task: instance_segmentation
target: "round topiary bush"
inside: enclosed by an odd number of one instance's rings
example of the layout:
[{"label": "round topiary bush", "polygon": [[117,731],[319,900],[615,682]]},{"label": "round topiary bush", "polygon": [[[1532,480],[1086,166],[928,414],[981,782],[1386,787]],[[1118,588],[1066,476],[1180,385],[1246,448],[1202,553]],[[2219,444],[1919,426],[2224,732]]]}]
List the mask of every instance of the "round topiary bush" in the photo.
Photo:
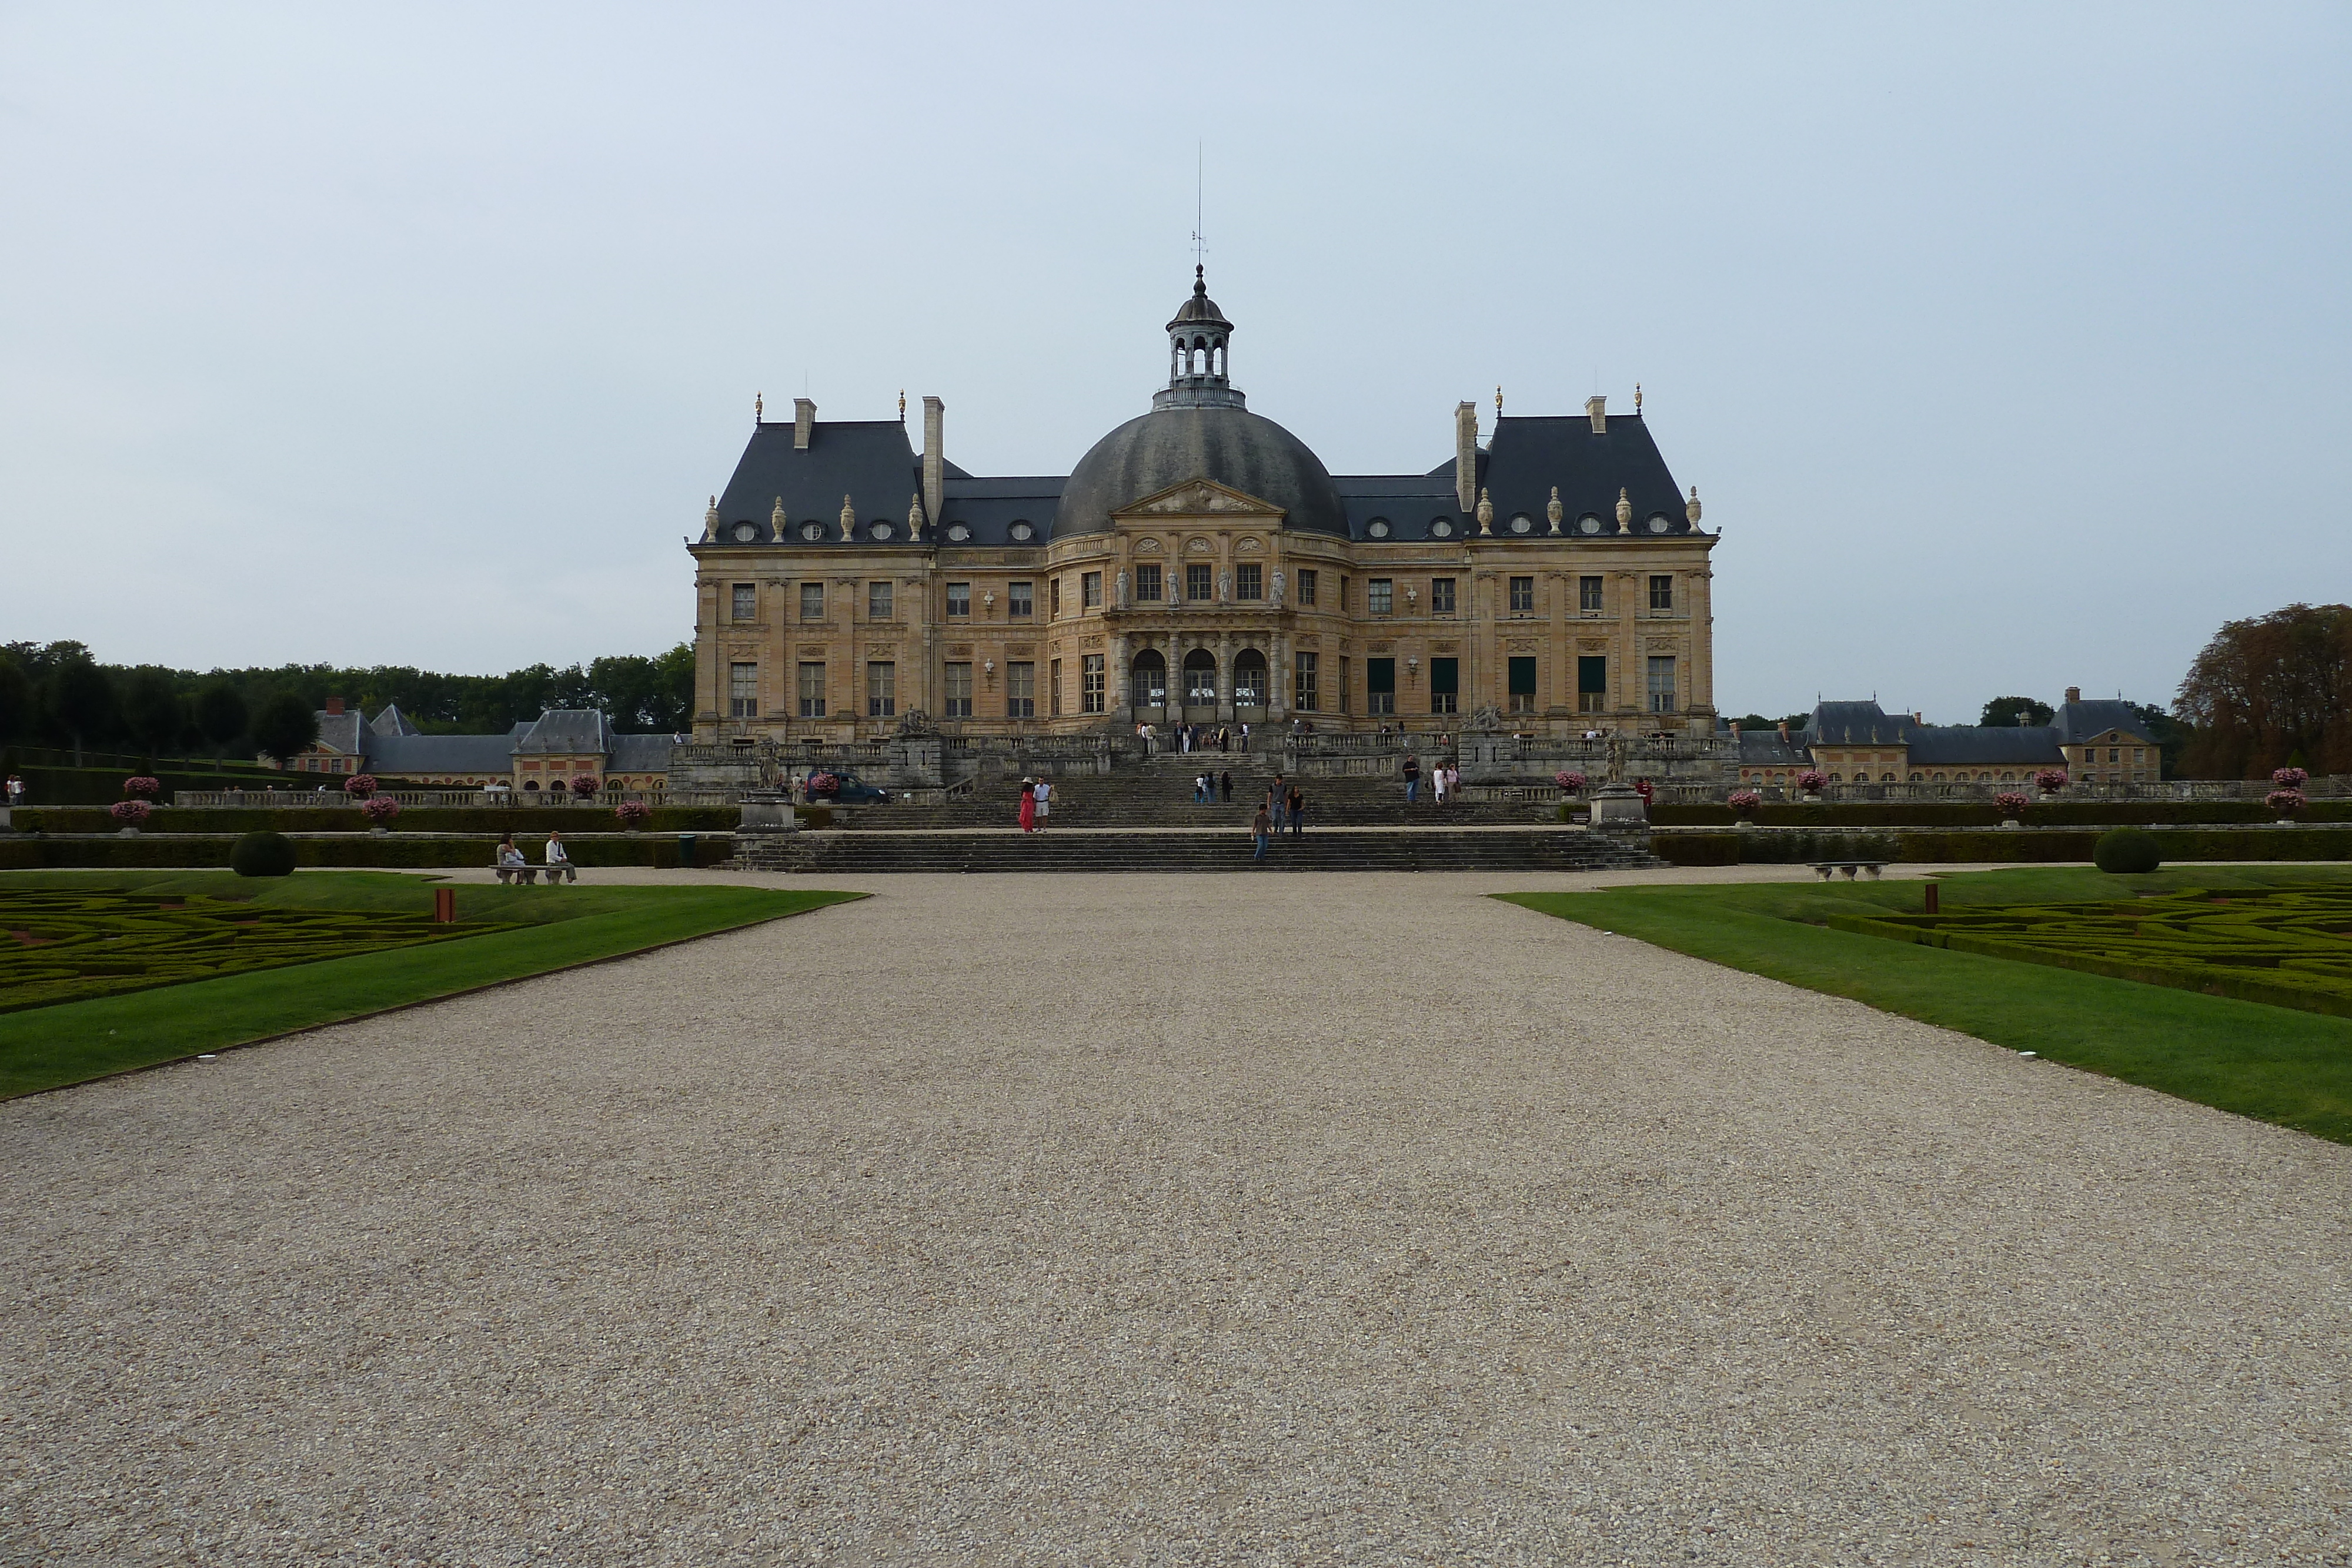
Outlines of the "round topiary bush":
[{"label": "round topiary bush", "polygon": [[296,867],[296,850],[290,840],[279,832],[260,831],[246,833],[239,838],[232,852],[232,867],[238,875],[247,877],[289,876]]},{"label": "round topiary bush", "polygon": [[2138,828],[2123,827],[2111,830],[2100,835],[2094,844],[2094,861],[2099,870],[2114,874],[2141,874],[2158,870],[2161,863],[2159,848],[2153,835]]}]

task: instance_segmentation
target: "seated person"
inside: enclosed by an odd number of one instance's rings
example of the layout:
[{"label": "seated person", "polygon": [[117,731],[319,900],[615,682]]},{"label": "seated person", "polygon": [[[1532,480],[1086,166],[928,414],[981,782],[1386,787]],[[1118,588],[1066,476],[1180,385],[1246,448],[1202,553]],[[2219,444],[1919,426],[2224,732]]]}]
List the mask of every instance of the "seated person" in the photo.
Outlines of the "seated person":
[{"label": "seated person", "polygon": [[551,885],[561,880],[576,882],[576,872],[569,859],[558,831],[551,830],[545,847],[544,861],[546,877]]}]

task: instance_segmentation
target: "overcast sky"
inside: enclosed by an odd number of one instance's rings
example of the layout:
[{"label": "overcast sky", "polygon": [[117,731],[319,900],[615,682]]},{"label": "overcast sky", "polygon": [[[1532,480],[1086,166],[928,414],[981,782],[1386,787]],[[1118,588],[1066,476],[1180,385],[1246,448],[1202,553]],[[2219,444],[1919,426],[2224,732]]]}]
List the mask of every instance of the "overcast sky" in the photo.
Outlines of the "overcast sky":
[{"label": "overcast sky", "polygon": [[0,5],[0,639],[82,639],[103,659],[193,667],[304,661],[485,671],[666,647],[691,635],[689,535],[741,451],[758,391],[775,412],[805,390],[827,418],[888,418],[900,391],[946,399],[948,455],[974,473],[1061,473],[1164,380],[1162,325],[1190,286],[1197,155],[1204,160],[1212,291],[1235,323],[1235,382],[1339,472],[1423,472],[1448,458],[1453,404],[1559,414],[1643,384],[1656,440],[1724,536],[1715,557],[1718,706],[1773,713],[1855,695],[1968,723],[1987,696],[2063,688],[2163,702],[2220,621],[2352,593],[2347,278],[2352,278],[2352,6],[247,6],[209,5]]}]

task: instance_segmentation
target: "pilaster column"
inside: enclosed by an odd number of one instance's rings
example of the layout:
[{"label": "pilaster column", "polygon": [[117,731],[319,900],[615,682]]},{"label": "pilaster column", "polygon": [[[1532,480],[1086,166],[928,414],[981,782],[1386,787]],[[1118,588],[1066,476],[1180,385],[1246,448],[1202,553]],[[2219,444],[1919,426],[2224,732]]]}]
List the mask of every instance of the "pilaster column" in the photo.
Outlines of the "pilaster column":
[{"label": "pilaster column", "polygon": [[1135,722],[1129,667],[1128,640],[1125,632],[1113,632],[1106,638],[1106,706],[1109,715],[1131,727]]},{"label": "pilaster column", "polygon": [[1641,580],[1639,572],[1621,570],[1618,574],[1620,664],[1623,666],[1620,680],[1620,707],[1640,710],[1642,703],[1641,675],[1643,672],[1636,597]]},{"label": "pilaster column", "polygon": [[1233,637],[1230,630],[1220,630],[1217,640],[1217,691],[1218,696],[1217,719],[1220,724],[1230,723],[1234,716],[1233,691]]},{"label": "pilaster column", "polygon": [[1289,711],[1294,674],[1291,665],[1291,640],[1287,632],[1276,631],[1270,640],[1269,653],[1270,664],[1266,710],[1269,723],[1286,716]]}]

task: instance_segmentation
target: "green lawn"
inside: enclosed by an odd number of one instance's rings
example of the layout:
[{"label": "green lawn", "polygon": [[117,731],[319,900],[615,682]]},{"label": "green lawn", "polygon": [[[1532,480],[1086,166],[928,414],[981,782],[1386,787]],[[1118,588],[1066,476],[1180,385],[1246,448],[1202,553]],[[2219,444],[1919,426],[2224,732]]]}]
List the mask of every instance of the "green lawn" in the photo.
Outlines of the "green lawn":
[{"label": "green lawn", "polygon": [[[819,890],[771,890],[735,886],[508,888],[467,884],[456,890],[459,920],[512,926],[460,940],[203,980],[123,995],[0,1014],[0,1098],[23,1094],[793,915],[864,895]],[[433,878],[376,872],[307,871],[284,879],[245,879],[219,871],[0,873],[0,887],[243,897],[274,907],[411,913],[431,906]]]},{"label": "green lawn", "polygon": [[[1863,915],[1922,908],[1922,883],[1796,883],[1612,889],[1591,893],[1503,894],[1510,903],[1795,985],[1844,998],[2239,1113],[2352,1144],[2352,1020],[1829,929],[1819,924],[1832,913]],[[2204,865],[2130,878],[2084,868],[2026,868],[1940,877],[1942,907],[2130,897],[2186,888],[2352,887],[2343,868]]]}]

